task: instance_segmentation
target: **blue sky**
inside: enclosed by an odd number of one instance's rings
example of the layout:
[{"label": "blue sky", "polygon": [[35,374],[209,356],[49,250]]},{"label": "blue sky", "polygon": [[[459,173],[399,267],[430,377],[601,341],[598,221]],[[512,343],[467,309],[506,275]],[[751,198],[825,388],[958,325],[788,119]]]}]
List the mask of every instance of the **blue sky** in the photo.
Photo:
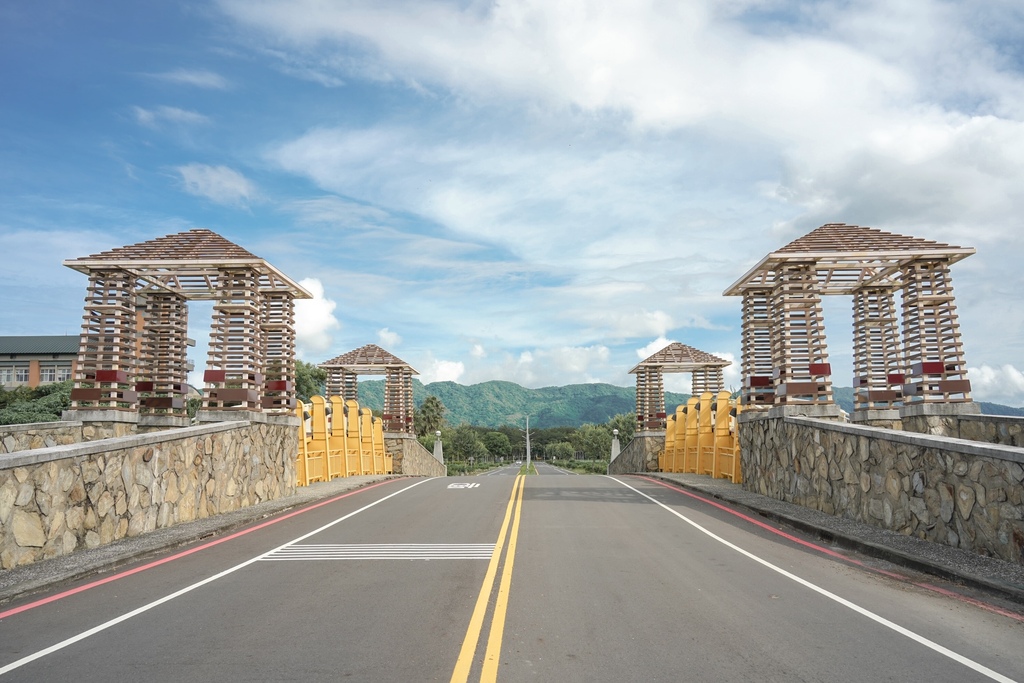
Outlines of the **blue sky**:
[{"label": "blue sky", "polygon": [[[2,334],[77,334],[86,279],[61,261],[195,227],[210,228],[274,264],[318,295],[298,311],[299,356],[317,363],[367,343],[378,343],[412,364],[426,382],[445,379],[467,384],[505,378],[531,387],[598,381],[630,386],[629,368],[671,340],[739,361],[740,301],[720,293],[763,256],[826,222],[847,222],[977,248],[978,253],[952,268],[970,374],[978,399],[1024,406],[1024,59],[1024,10],[1019,2],[799,2],[732,0],[715,2],[385,1],[41,2],[0,4],[0,225]],[[849,299],[828,300],[826,322],[837,386],[850,386],[852,321]],[[200,343],[192,357],[202,369],[210,309],[193,305],[191,333]],[[688,376],[672,376],[668,388],[688,390]],[[735,364],[726,382],[739,383]]]}]

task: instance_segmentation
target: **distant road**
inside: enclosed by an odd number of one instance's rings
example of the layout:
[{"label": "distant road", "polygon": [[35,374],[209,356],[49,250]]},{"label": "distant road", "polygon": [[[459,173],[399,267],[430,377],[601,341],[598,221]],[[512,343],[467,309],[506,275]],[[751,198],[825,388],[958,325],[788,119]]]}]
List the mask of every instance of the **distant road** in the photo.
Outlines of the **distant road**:
[{"label": "distant road", "polygon": [[537,476],[521,477],[511,465],[483,476],[392,480],[262,522],[246,530],[122,568],[101,577],[24,601],[0,606],[0,680],[37,681],[574,681],[1024,681],[1024,623],[1019,616],[965,601],[861,567],[797,534],[784,533],[692,495],[641,477],[569,476],[542,462]]}]

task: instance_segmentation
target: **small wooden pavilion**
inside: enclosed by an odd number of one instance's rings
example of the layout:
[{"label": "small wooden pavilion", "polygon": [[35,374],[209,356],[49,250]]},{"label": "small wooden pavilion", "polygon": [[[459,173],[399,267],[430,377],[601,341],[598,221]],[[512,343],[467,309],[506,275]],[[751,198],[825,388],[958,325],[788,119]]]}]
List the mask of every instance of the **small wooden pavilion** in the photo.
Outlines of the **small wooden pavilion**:
[{"label": "small wooden pavilion", "polygon": [[346,400],[358,400],[358,375],[385,375],[383,419],[384,432],[415,434],[413,420],[414,410],[412,376],[419,374],[409,364],[377,345],[368,344],[318,365],[328,373],[326,390],[329,396],[339,396]]},{"label": "small wooden pavilion", "polygon": [[723,369],[732,363],[681,343],[672,343],[646,359],[629,371],[636,376],[636,410],[638,431],[665,430],[667,423],[663,382],[664,372],[675,373],[690,372],[692,376],[691,394],[698,396],[705,392],[716,393],[724,389]]},{"label": "small wooden pavilion", "polygon": [[71,410],[127,411],[184,418],[188,367],[187,354],[188,300],[212,300],[214,304],[203,400],[204,409],[288,413],[295,407],[295,362],[294,299],[312,298],[308,292],[269,263],[208,229],[196,229],[63,262],[66,266],[89,276]]},{"label": "small wooden pavilion", "polygon": [[[827,224],[767,255],[723,293],[727,296],[742,296],[742,402],[752,408],[798,403],[827,405],[833,403],[831,373],[820,297],[828,295],[853,296],[855,411],[883,409],[914,403],[971,402],[970,392],[949,267],[976,250],[854,225]],[[897,317],[896,291],[901,292],[901,315]]]}]

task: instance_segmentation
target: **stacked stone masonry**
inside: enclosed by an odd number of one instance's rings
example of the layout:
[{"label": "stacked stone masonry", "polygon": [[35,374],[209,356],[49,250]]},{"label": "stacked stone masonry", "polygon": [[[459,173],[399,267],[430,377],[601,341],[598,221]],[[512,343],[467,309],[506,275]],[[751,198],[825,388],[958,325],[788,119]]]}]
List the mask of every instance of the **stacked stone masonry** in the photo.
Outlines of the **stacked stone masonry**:
[{"label": "stacked stone masonry", "polygon": [[658,471],[658,455],[665,445],[665,431],[647,431],[635,434],[632,440],[623,448],[618,456],[609,466],[609,474],[617,474]]},{"label": "stacked stone masonry", "polygon": [[83,424],[79,422],[43,422],[15,425],[6,425],[0,428],[0,454],[83,442]]},{"label": "stacked stone masonry", "polygon": [[390,433],[385,435],[385,447],[392,458],[394,473],[415,476],[426,476],[441,477],[446,476],[447,472],[446,466],[441,462],[413,436],[405,434]]},{"label": "stacked stone masonry", "polygon": [[771,497],[936,542],[1024,564],[1024,453],[1020,423],[999,418],[958,420],[961,436],[989,437],[973,441],[947,436],[940,437],[801,417],[776,418],[748,413],[744,417],[740,431],[744,488]]},{"label": "stacked stone masonry", "polygon": [[77,444],[39,448],[0,456],[0,567],[5,569],[94,547],[161,528],[230,511],[293,494],[295,486],[294,454],[298,446],[295,425],[240,421],[220,423]]}]

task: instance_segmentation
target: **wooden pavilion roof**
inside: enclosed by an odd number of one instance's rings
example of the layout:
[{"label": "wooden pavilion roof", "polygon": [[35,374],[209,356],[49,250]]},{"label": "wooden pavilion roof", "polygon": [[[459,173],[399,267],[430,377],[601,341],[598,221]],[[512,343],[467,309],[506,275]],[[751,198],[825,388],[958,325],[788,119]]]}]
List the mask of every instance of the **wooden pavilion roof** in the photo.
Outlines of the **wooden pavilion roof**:
[{"label": "wooden pavilion roof", "polygon": [[300,285],[263,259],[207,229],[194,229],[110,250],[89,256],[64,261],[63,265],[86,274],[113,269],[127,271],[156,287],[170,291],[190,300],[217,300],[217,275],[220,270],[234,267],[251,269],[259,273],[260,291],[288,291],[296,299],[309,299],[313,296]]},{"label": "wooden pavilion roof", "polygon": [[382,348],[374,344],[369,344],[339,356],[318,365],[323,369],[338,368],[361,375],[385,375],[389,369],[400,368],[408,368],[414,376],[419,374],[406,362]]},{"label": "wooden pavilion roof", "polygon": [[659,367],[664,371],[671,372],[688,372],[709,367],[725,367],[731,365],[731,362],[684,344],[674,342],[649,357],[630,370],[628,374],[636,374],[640,369],[650,367]]},{"label": "wooden pavilion roof", "polygon": [[821,226],[810,233],[767,255],[723,293],[727,296],[738,296],[751,289],[770,289],[774,282],[774,270],[788,263],[815,263],[821,293],[826,295],[847,294],[866,286],[885,288],[898,286],[901,268],[914,262],[941,260],[952,264],[977,252],[974,248],[954,246],[926,239],[892,233],[868,227],[834,223]]}]

